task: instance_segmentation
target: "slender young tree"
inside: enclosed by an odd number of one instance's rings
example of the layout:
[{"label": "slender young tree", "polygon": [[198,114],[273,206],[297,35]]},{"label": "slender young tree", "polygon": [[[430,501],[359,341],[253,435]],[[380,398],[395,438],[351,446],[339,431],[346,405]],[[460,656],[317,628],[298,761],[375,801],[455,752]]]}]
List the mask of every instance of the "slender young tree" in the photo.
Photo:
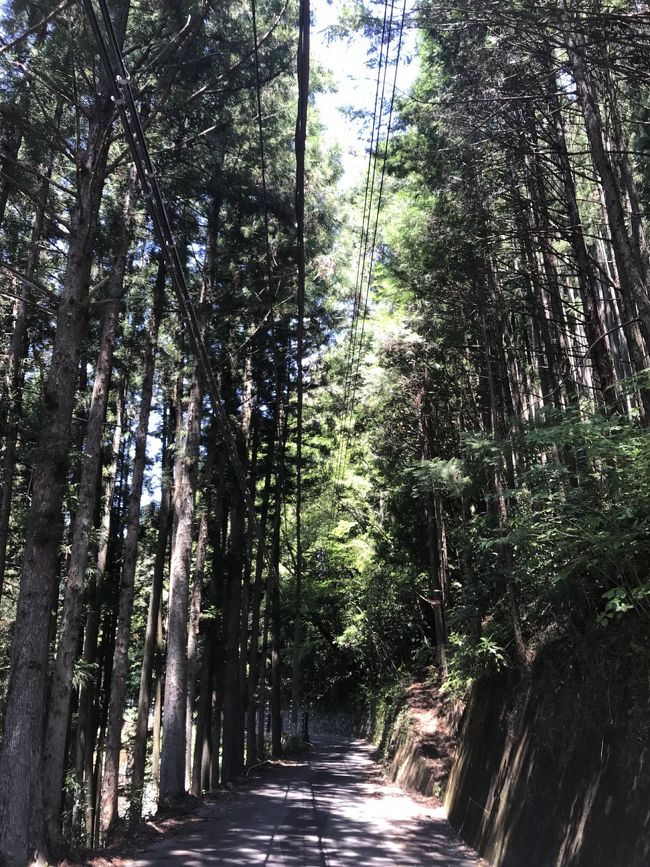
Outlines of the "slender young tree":
[{"label": "slender young tree", "polygon": [[105,842],[113,830],[117,817],[119,760],[121,745],[129,648],[134,596],[134,588],[140,526],[141,502],[144,478],[147,439],[151,409],[158,337],[163,312],[166,270],[162,260],[158,266],[154,289],[154,302],[149,322],[143,361],[141,395],[138,421],[135,437],[135,448],[121,578],[119,588],[119,607],[111,674],[110,699],[103,762],[99,824],[101,842]]},{"label": "slender young tree", "polygon": [[136,824],[141,818],[144,788],[148,730],[155,656],[157,647],[164,577],[169,543],[171,521],[172,471],[171,449],[168,440],[170,431],[175,428],[170,419],[171,413],[167,412],[163,419],[163,425],[161,498],[158,514],[158,533],[155,557],[153,568],[143,651],[137,709],[137,716],[133,742],[133,756],[132,761],[130,818],[131,824]]}]

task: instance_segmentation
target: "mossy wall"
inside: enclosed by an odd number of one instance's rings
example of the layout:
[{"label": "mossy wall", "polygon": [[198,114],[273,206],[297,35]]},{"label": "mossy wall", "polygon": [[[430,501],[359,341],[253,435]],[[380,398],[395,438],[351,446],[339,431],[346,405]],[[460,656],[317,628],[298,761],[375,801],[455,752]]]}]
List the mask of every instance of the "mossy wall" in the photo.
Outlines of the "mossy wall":
[{"label": "mossy wall", "polygon": [[450,820],[459,834],[495,867],[647,867],[650,863],[650,672],[648,644],[639,638],[622,643],[615,635],[601,635],[586,639],[558,642],[542,651],[527,678],[506,672],[477,683],[466,709],[459,747],[448,784],[446,802]]}]

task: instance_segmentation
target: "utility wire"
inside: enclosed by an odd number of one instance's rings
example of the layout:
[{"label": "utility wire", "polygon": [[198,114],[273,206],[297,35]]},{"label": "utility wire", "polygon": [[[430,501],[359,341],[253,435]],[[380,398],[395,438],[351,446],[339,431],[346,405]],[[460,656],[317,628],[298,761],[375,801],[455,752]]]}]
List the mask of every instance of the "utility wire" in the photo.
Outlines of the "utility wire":
[{"label": "utility wire", "polygon": [[[368,214],[368,226],[363,254],[363,266],[361,272],[361,283],[359,290],[361,295],[366,271],[365,266],[366,256],[368,260],[367,281],[363,306],[360,302],[355,329],[355,341],[351,343],[352,356],[350,360],[349,380],[351,393],[344,407],[341,443],[335,477],[338,481],[343,475],[346,457],[351,437],[351,423],[355,405],[362,354],[368,303],[375,261],[375,254],[384,185],[396,90],[396,85],[403,39],[407,0],[404,0],[399,28],[399,34],[387,123],[385,144],[381,166],[379,186],[372,238],[368,254],[368,237],[370,233],[371,213]],[[386,79],[385,74],[382,90],[382,107],[384,98]],[[361,319],[361,329],[359,334],[358,319],[359,315]],[[386,69],[388,62],[388,47],[387,45],[386,60]],[[392,28],[393,8],[391,8],[391,26]],[[378,161],[374,159],[374,170]],[[373,160],[372,150],[369,158]],[[373,190],[374,188],[374,171],[373,172]]]},{"label": "utility wire", "polygon": [[143,193],[148,205],[154,229],[165,263],[170,274],[183,319],[190,337],[190,342],[210,397],[214,415],[225,446],[229,462],[247,509],[249,518],[259,536],[260,530],[252,498],[216,377],[212,369],[206,343],[202,336],[197,315],[187,284],[184,271],[176,245],[155,168],[152,162],[134,98],[129,77],[105,0],[98,0],[102,20],[108,40],[107,44],[94,8],[92,0],[81,0],[94,36],[110,90],[123,126],[126,140],[134,162]]},{"label": "utility wire", "polygon": [[[390,46],[392,37],[395,0],[391,0],[391,5],[388,29],[380,99],[380,113],[376,139],[369,156],[369,169],[372,165],[372,175],[370,183],[370,198],[365,229],[365,239],[360,251],[361,264],[356,303],[356,315],[354,321],[352,338],[350,342],[350,353],[348,377],[348,391],[344,406],[341,452],[341,478],[344,470],[345,455],[351,434],[353,396],[356,390],[355,375],[355,357],[359,349],[359,320],[362,314],[363,287],[366,275],[366,264],[371,270],[372,264],[372,252],[369,260],[372,213],[375,195],[377,167],[378,163],[377,157],[382,129],[382,115],[384,110],[388,72]],[[376,220],[379,215],[380,201],[376,207]],[[383,186],[383,175],[379,186]]]},{"label": "utility wire", "polygon": [[[371,132],[369,143],[368,164],[365,183],[364,199],[353,300],[353,308],[345,363],[342,417],[345,423],[350,393],[350,380],[352,372],[352,363],[362,291],[364,260],[367,247],[374,187],[374,169],[376,165],[373,155],[379,140],[383,107],[383,93],[380,101],[380,92],[382,73],[388,63],[388,45],[386,41],[388,4],[386,0],[384,7],[378,62]],[[334,479],[338,480],[343,471],[342,464],[343,440],[346,429],[342,426],[334,474]],[[386,57],[384,62],[384,49],[386,45]],[[392,4],[391,6],[391,24],[392,22]]]},{"label": "utility wire", "polygon": [[303,555],[302,544],[302,452],[303,430],[303,365],[306,267],[305,244],[305,167],[309,80],[310,0],[300,0],[299,13],[299,36],[297,57],[298,101],[295,135],[296,173],[295,202],[296,213],[298,282],[297,303],[298,310],[296,359],[297,369],[296,473],[296,499],[295,503],[296,545],[295,578],[296,584],[292,687],[292,721],[296,723],[299,699]]},{"label": "utility wire", "polygon": [[[358,343],[358,353],[355,372],[353,378],[353,390],[350,410],[350,414],[353,413],[361,361],[369,295],[371,287],[375,260],[375,253],[385,176],[385,172],[388,154],[396,88],[396,84],[402,45],[407,0],[404,0],[403,6],[393,82],[387,126],[387,132],[382,164],[378,200],[369,265],[368,280],[363,307],[361,333]],[[350,435],[348,432],[348,445]]]},{"label": "utility wire", "polygon": [[[379,141],[381,126],[381,117],[383,110],[385,84],[394,2],[391,3],[391,15],[387,30],[387,21],[388,3],[385,1],[379,54],[377,80],[375,90],[372,125],[369,146],[368,166],[366,176],[360,240],[356,274],[352,324],[348,352],[348,363],[351,358],[355,326],[359,311],[365,259],[372,208],[376,162],[373,158],[373,153]],[[384,75],[380,100],[380,86],[382,75],[382,67]],[[349,395],[345,394],[344,401],[344,406]],[[385,62],[383,55],[385,45],[386,55]],[[346,376],[346,388],[350,387]],[[388,41],[385,40],[388,32]]]},{"label": "utility wire", "polygon": [[[388,64],[388,57],[394,0],[391,4],[391,16],[387,32],[387,18],[388,4],[386,0],[384,8],[373,113],[372,127],[369,144],[368,166],[366,176],[364,200],[354,294],[352,317],[345,366],[343,397],[342,427],[337,464],[335,470],[335,480],[343,473],[342,463],[343,441],[350,397],[354,352],[362,293],[363,278],[371,217],[375,183],[376,160],[372,158],[379,141],[382,123],[381,116],[383,111],[386,69]],[[384,61],[384,46],[386,46],[386,56]],[[384,75],[384,81],[382,86],[382,68]],[[388,42],[385,40],[388,32]],[[380,98],[380,84],[382,93]]]}]

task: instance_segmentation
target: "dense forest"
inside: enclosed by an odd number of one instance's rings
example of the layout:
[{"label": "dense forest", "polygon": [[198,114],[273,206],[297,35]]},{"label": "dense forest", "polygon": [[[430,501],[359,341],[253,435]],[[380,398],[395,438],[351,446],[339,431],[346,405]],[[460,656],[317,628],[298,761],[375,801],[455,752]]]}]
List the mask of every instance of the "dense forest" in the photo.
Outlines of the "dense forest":
[{"label": "dense forest", "polygon": [[[467,0],[350,4],[331,36],[332,65],[353,33],[366,36],[375,108],[366,119],[367,165],[356,186],[341,192],[342,154],[326,142],[315,94],[328,87],[328,71],[309,59],[309,4],[304,0],[83,1],[5,0],[0,27],[0,720],[0,863],[22,865],[109,843],[119,828],[163,806],[237,780],[245,769],[298,745],[307,709],[358,707],[423,673],[461,701],[475,678],[498,668],[528,669],[538,649],[563,634],[611,636],[643,654],[650,606],[650,263],[645,214],[650,198],[650,7],[642,0]],[[407,33],[417,33],[418,75],[408,94],[395,87]]]}]

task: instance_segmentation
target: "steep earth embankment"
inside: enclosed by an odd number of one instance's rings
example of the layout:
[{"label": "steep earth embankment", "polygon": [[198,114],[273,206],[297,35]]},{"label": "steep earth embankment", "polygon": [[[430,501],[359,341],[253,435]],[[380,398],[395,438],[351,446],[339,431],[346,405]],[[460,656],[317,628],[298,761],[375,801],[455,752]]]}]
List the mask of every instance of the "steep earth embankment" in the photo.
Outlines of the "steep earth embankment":
[{"label": "steep earth embankment", "polygon": [[[462,707],[444,701],[434,685],[426,683],[414,683],[405,692],[400,700],[383,709],[382,713],[375,715],[372,726],[375,741],[389,778],[405,790],[429,797],[443,798],[458,744],[457,733]],[[380,726],[376,725],[376,716],[380,717]]]},{"label": "steep earth embankment", "polygon": [[435,687],[415,683],[401,700],[378,714],[377,741],[389,776],[403,787],[430,797],[444,795],[450,821],[461,836],[495,867],[647,867],[650,861],[650,643],[644,629],[618,634],[614,627],[588,635],[555,641],[540,652],[527,676],[505,671],[476,683],[459,724],[459,711],[442,701]]}]

